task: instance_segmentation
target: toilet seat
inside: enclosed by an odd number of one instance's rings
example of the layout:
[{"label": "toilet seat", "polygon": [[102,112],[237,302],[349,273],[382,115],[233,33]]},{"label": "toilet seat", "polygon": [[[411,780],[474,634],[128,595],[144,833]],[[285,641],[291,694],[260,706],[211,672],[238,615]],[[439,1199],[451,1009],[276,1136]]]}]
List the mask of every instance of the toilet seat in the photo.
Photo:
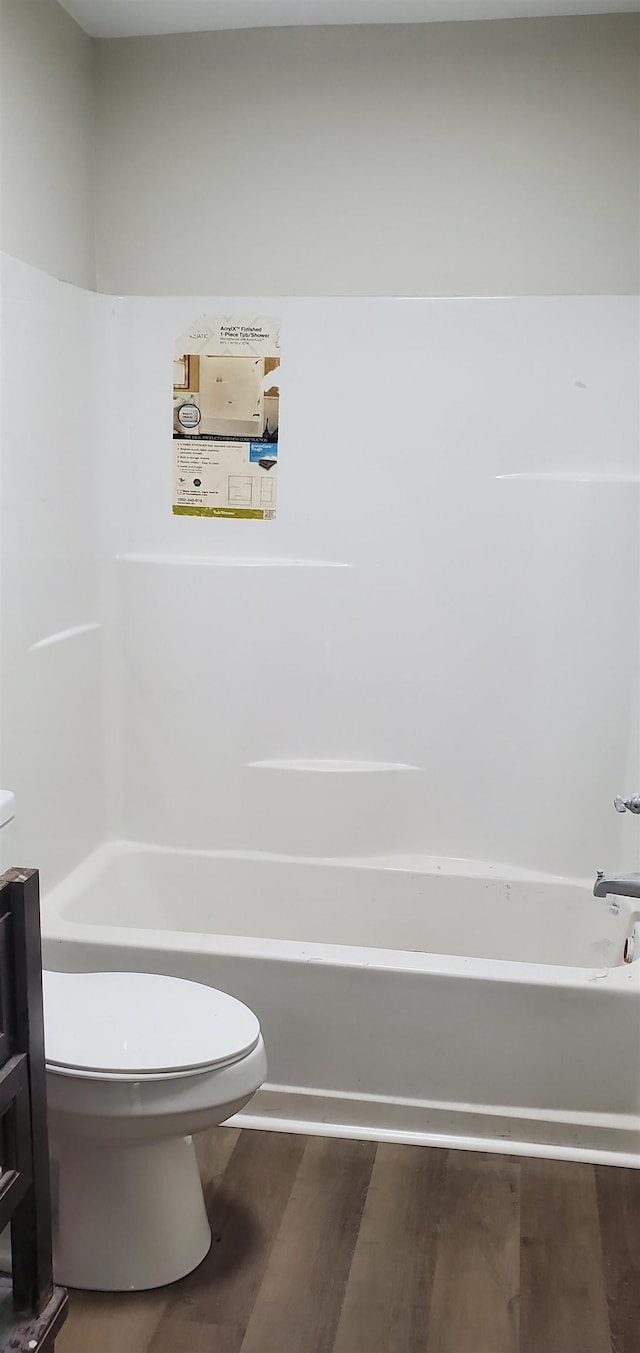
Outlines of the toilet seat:
[{"label": "toilet seat", "polygon": [[122,972],[63,973],[44,971],[43,976],[45,1051],[48,1070],[58,1075],[91,1079],[124,1081],[165,1080],[192,1076],[235,1064],[256,1049],[260,1038],[260,1024],[253,1012],[234,997],[199,983],[158,975]]}]

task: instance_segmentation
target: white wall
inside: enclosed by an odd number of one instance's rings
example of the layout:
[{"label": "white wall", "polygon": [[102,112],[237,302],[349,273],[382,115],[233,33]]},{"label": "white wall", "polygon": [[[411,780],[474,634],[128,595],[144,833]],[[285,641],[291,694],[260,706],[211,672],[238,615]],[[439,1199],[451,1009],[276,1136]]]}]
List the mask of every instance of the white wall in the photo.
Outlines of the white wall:
[{"label": "white wall", "polygon": [[100,471],[103,425],[97,371],[106,369],[104,305],[94,294],[63,284],[6,256],[2,258],[2,484],[0,602],[2,621],[0,683],[0,783],[16,793],[17,810],[11,863],[40,867],[44,887],[51,887],[104,839],[106,832],[103,680],[104,652],[102,581],[104,540],[100,519]]},{"label": "white wall", "polygon": [[[110,464],[117,508],[112,545],[119,560],[120,833],[131,838],[184,847],[248,849],[320,855],[396,852],[475,857],[572,875],[637,863],[637,823],[614,814],[611,800],[640,770],[629,758],[638,693],[638,312],[635,298],[545,298],[463,301],[126,299],[119,302],[119,435]],[[174,340],[200,314],[283,314],[278,518],[274,523],[174,518],[171,514],[171,362]],[[361,774],[253,769],[256,760],[319,759],[408,763],[417,769]]]},{"label": "white wall", "polygon": [[0,0],[0,164],[3,185],[0,194],[0,249],[57,277],[89,288],[95,284],[95,263],[93,206],[93,43],[55,0]]},{"label": "white wall", "polygon": [[216,33],[105,41],[97,43],[97,255],[99,288],[118,293],[196,294],[461,295],[637,292],[640,152],[639,15],[546,20]]},{"label": "white wall", "polygon": [[638,202],[640,147],[639,16],[625,15],[545,20],[214,33],[92,42],[54,0],[0,0],[2,139],[1,248],[65,281],[95,285],[94,182],[99,285],[103,291],[140,293],[435,294],[621,293],[639,289]]}]

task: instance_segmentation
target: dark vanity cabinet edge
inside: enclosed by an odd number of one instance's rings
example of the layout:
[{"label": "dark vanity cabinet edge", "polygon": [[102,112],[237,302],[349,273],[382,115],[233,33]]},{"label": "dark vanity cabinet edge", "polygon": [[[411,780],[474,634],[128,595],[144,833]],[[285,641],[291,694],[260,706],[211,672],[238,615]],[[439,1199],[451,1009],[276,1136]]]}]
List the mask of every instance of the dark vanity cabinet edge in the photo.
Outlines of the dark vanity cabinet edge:
[{"label": "dark vanity cabinet edge", "polygon": [[53,1285],[52,1264],[50,1182],[47,1127],[39,895],[39,878],[37,870],[13,869],[0,876],[0,1160],[0,1231],[11,1225],[12,1276],[0,1277],[0,1353],[52,1353],[55,1337],[66,1317],[67,1293]]}]

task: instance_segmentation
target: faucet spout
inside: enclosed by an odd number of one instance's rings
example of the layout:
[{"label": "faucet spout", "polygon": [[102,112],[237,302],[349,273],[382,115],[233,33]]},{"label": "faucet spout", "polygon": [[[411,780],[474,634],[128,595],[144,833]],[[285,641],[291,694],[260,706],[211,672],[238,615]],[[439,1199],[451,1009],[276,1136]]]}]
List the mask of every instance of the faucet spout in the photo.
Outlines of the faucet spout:
[{"label": "faucet spout", "polygon": [[640,899],[640,873],[623,874],[614,876],[606,876],[603,871],[598,871],[596,880],[593,890],[593,896],[603,898],[609,895],[625,896]]}]

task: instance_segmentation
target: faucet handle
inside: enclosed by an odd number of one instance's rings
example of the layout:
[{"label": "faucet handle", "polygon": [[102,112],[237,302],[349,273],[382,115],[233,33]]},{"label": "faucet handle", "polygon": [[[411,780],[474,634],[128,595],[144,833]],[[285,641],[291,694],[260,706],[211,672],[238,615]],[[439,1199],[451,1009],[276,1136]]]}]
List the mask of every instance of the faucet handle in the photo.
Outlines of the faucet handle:
[{"label": "faucet handle", "polygon": [[613,804],[617,812],[622,813],[627,811],[640,816],[640,794],[624,799],[619,795],[614,798]]}]

